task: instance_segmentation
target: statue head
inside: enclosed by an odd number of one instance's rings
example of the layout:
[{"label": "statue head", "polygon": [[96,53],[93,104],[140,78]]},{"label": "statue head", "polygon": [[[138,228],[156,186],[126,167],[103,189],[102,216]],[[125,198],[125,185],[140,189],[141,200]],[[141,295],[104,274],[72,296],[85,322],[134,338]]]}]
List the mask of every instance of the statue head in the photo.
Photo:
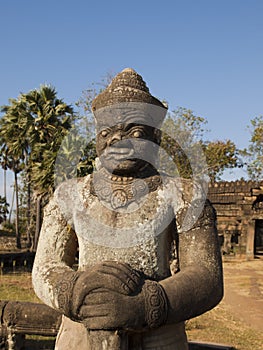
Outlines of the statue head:
[{"label": "statue head", "polygon": [[92,108],[96,124],[97,139],[96,148],[102,166],[111,172],[120,175],[133,174],[137,173],[150,164],[153,166],[157,156],[158,145],[160,142],[160,129],[168,108],[160,101],[151,95],[148,88],[140,75],[130,68],[126,68],[113,79],[110,85],[93,100]]}]

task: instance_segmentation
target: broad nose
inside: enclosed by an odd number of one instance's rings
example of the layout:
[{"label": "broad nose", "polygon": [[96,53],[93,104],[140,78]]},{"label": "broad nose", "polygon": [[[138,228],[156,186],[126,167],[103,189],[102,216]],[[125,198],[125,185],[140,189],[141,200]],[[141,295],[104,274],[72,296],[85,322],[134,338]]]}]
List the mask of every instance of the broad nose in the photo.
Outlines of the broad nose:
[{"label": "broad nose", "polygon": [[109,141],[109,144],[110,146],[115,144],[123,139],[123,131],[121,130],[116,130]]},{"label": "broad nose", "polygon": [[110,146],[115,144],[116,143],[122,140],[124,135],[124,125],[121,123],[120,123],[116,125],[116,128],[110,140],[109,139],[109,144]]}]

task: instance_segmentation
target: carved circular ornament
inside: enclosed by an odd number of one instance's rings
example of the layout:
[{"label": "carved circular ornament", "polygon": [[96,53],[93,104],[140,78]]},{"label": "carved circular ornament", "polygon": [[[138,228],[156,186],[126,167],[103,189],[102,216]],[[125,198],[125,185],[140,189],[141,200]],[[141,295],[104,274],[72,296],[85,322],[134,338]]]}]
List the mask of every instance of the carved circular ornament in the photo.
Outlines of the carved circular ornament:
[{"label": "carved circular ornament", "polygon": [[117,209],[126,206],[128,201],[128,196],[126,191],[121,189],[117,189],[113,191],[111,195],[110,202],[113,209]]}]

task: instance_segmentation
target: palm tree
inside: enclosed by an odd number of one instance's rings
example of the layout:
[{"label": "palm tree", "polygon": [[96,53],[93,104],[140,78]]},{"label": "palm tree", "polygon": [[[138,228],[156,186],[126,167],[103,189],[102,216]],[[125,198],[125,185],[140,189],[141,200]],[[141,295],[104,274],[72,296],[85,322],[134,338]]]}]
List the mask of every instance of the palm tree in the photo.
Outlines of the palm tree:
[{"label": "palm tree", "polygon": [[41,225],[41,205],[42,199],[48,198],[54,189],[54,165],[57,152],[63,138],[74,122],[73,108],[57,98],[57,94],[54,88],[49,86],[41,86],[39,90],[33,90],[26,94],[22,95],[21,100],[26,104],[28,111],[33,119],[33,125],[31,126],[30,139],[31,150],[30,159],[30,165],[34,196],[36,203],[36,218],[35,249]]},{"label": "palm tree", "polygon": [[[9,99],[10,105],[2,107],[3,116],[0,126],[0,136],[5,142],[10,154],[17,160],[22,161],[23,169],[26,173],[28,186],[28,227],[30,227],[31,196],[32,186],[36,203],[41,204],[41,198],[45,195],[52,193],[53,186],[48,179],[52,177],[53,169],[51,165],[47,168],[42,165],[48,155],[52,154],[54,159],[60,143],[63,137],[74,121],[73,108],[56,97],[57,93],[53,87],[44,85],[38,90],[33,90],[25,94],[21,94],[17,99]],[[37,230],[36,235],[37,237],[40,226],[40,214],[37,216]],[[14,172],[16,180],[17,180],[17,172]],[[38,209],[37,213],[41,213]]]},{"label": "palm tree", "polygon": [[1,147],[3,151],[2,158],[2,167],[4,168],[4,172],[8,167],[14,174],[14,186],[16,202],[16,215],[15,219],[16,233],[16,242],[17,248],[21,248],[21,233],[19,229],[19,208],[18,185],[18,174],[22,169],[21,158],[22,160],[22,148],[19,147],[21,139],[20,139],[16,128],[17,124],[13,122],[17,116],[17,114],[15,111],[9,119],[9,115],[7,115],[0,120],[0,133]]},{"label": "palm tree", "polygon": [[19,226],[19,205],[18,182],[18,176],[19,172],[23,170],[25,157],[28,151],[28,144],[26,138],[23,136],[24,132],[24,126],[25,118],[20,116],[23,114],[21,113],[22,109],[19,101],[13,99],[9,99],[10,106],[3,106],[1,111],[5,113],[0,122],[0,136],[2,147],[5,152],[5,160],[4,165],[11,170],[14,174],[14,186],[16,205],[16,215],[15,219],[16,233],[17,248],[21,248],[21,234]]},{"label": "palm tree", "polygon": [[16,232],[16,246],[19,250],[21,247],[21,234],[19,226],[19,204],[18,175],[19,173],[22,169],[20,160],[14,155],[9,155],[8,166],[8,167],[12,172],[13,170],[14,178],[14,189],[16,208],[15,224]]}]

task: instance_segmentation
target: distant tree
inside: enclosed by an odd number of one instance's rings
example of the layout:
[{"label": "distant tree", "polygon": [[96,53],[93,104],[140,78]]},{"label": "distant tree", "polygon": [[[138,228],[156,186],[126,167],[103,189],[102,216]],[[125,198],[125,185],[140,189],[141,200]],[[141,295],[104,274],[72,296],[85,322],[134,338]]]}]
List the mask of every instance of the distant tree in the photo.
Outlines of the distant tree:
[{"label": "distant tree", "polygon": [[[191,178],[193,175],[193,170],[197,174],[201,176],[206,169],[200,168],[204,162],[202,151],[202,145],[201,140],[205,131],[205,126],[207,122],[204,118],[195,116],[191,110],[181,107],[178,108],[178,109],[169,113],[162,127],[161,147],[160,164],[160,169],[172,175],[177,175],[184,178]],[[167,153],[165,154],[162,150],[163,150]]]},{"label": "distant tree", "polygon": [[204,139],[204,135],[208,130],[206,129],[207,121],[205,118],[194,115],[193,111],[179,106],[178,109],[170,113],[165,121],[162,129],[163,133],[161,142],[161,146],[167,153],[171,159],[161,157],[161,169],[171,172],[176,172],[180,177],[187,178],[191,178],[194,176],[201,176],[205,174],[209,176],[210,180],[213,182],[220,179],[225,169],[234,168],[239,166],[239,152],[233,142],[229,140],[223,141],[208,141]]},{"label": "distant tree", "polygon": [[95,124],[91,106],[94,98],[108,86],[114,77],[114,73],[107,73],[101,80],[100,82],[91,83],[87,89],[83,90],[79,100],[75,103],[79,110],[78,115],[79,124],[78,125],[78,130],[84,130],[88,138],[92,143],[95,148]]},{"label": "distant tree", "polygon": [[[48,168],[38,168],[37,164],[42,163],[44,151],[49,151],[55,158],[56,152],[63,137],[70,128],[74,119],[72,107],[57,98],[57,94],[54,88],[50,86],[42,85],[39,90],[33,90],[25,94],[20,94],[18,98],[9,100],[9,105],[2,106],[2,111],[4,114],[0,122],[0,138],[2,145],[4,144],[9,156],[13,159],[10,163],[13,168],[16,183],[18,172],[22,170],[27,173],[28,195],[28,226],[30,221],[30,207],[32,188],[36,199],[46,193],[49,184],[37,181],[39,179],[46,179],[48,171],[53,173],[54,169]],[[18,192],[17,195],[17,216],[19,215],[18,204]]]},{"label": "distant tree", "polygon": [[5,197],[0,196],[0,223],[4,222],[5,220],[6,222],[7,214],[9,213],[8,206],[9,208],[9,204],[7,202]]},{"label": "distant tree", "polygon": [[251,136],[248,148],[243,150],[243,155],[244,157],[248,175],[250,179],[254,180],[259,181],[263,180],[263,116],[258,116],[251,120],[251,124],[249,127],[250,133],[251,131]]},{"label": "distant tree", "polygon": [[12,139],[8,137],[9,133],[9,126],[10,120],[7,116],[6,119],[0,119],[0,138],[1,148],[3,152],[2,165],[4,172],[9,169],[13,172],[14,176],[14,189],[16,205],[15,227],[16,229],[16,244],[17,248],[21,248],[21,234],[19,226],[19,204],[18,183],[18,175],[23,168],[22,159],[23,158],[21,148],[13,149],[11,145],[11,139],[16,140],[17,135],[14,130],[14,134],[12,135]]},{"label": "distant tree", "polygon": [[68,179],[75,177],[82,177],[93,172],[94,166],[94,161],[96,156],[95,143],[94,137],[90,140],[82,135],[78,128],[73,128],[63,140],[60,147],[56,160],[55,173],[55,182],[57,186],[62,182]]},{"label": "distant tree", "polygon": [[0,163],[4,173],[4,182],[3,186],[4,190],[4,195],[5,199],[7,195],[6,175],[6,173],[8,169],[8,164],[7,151],[5,143],[1,141],[1,137],[0,140]]},{"label": "distant tree", "polygon": [[[91,107],[93,99],[110,84],[114,74],[108,72],[101,80],[100,82],[95,83],[91,83],[89,87],[83,91],[79,99],[76,103],[78,110],[78,117],[75,126],[75,132],[70,134],[70,136],[66,142],[61,146],[68,148],[68,143],[76,145],[73,148],[71,147],[72,152],[67,154],[69,155],[68,162],[67,175],[64,171],[64,176],[71,177],[73,172],[77,172],[77,176],[84,176],[92,172],[94,169],[96,154],[96,139],[95,123]],[[76,168],[70,164],[74,158],[74,149],[79,142],[82,146],[80,160]],[[59,176],[63,176],[63,170],[60,166]],[[63,156],[62,152],[60,156]]]},{"label": "distant tree", "polygon": [[229,140],[222,141],[217,140],[215,141],[207,141],[203,143],[203,150],[206,157],[207,168],[207,172],[210,178],[211,182],[214,182],[220,180],[223,173],[226,169],[240,168],[242,165],[240,162],[240,156],[239,151],[233,141]]},{"label": "distant tree", "polygon": [[90,84],[87,89],[83,90],[81,95],[79,99],[76,103],[77,107],[79,107],[82,111],[81,113],[85,115],[91,115],[92,113],[91,105],[94,98],[108,86],[111,82],[115,74],[108,72],[102,78],[100,82],[94,82]]}]

